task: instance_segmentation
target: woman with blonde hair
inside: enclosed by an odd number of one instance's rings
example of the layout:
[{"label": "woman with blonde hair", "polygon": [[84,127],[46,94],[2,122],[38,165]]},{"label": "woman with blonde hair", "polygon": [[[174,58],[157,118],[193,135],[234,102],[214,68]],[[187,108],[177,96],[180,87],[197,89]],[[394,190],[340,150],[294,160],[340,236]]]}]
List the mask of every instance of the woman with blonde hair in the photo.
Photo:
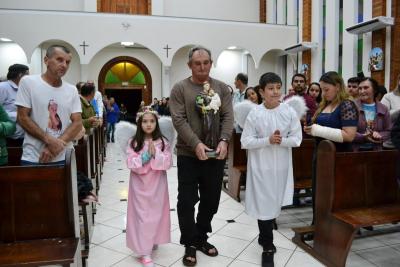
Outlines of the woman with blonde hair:
[{"label": "woman with blonde hair", "polygon": [[358,116],[358,111],[354,102],[349,99],[349,96],[346,91],[343,79],[333,70],[322,75],[320,79],[320,85],[322,92],[322,99],[320,104],[311,121],[311,125],[304,126],[304,131],[308,134],[315,137],[316,143],[316,148],[313,156],[312,177],[313,207],[314,218],[313,219],[312,224],[314,224],[315,212],[316,168],[316,155],[318,144],[323,140],[330,140],[335,143],[337,151],[352,151],[352,142],[355,137],[357,132]]}]

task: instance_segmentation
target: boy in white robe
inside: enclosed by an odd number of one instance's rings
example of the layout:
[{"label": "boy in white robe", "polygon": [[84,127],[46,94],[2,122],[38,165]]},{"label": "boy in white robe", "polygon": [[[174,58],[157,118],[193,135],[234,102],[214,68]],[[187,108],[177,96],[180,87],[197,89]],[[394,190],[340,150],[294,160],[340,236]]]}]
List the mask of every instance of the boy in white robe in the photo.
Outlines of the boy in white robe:
[{"label": "boy in white robe", "polygon": [[280,77],[274,73],[266,73],[261,76],[259,83],[260,87],[260,93],[264,98],[264,102],[251,110],[246,120],[241,138],[241,143],[243,148],[248,150],[246,196],[246,213],[257,219],[260,232],[258,242],[263,247],[262,262],[262,266],[270,267],[274,266],[273,258],[276,248],[273,243],[273,220],[279,216],[282,206],[291,204],[293,197],[293,176],[291,148],[300,146],[302,139],[301,125],[298,117],[295,111],[292,107],[285,103],[280,103],[282,82]]}]

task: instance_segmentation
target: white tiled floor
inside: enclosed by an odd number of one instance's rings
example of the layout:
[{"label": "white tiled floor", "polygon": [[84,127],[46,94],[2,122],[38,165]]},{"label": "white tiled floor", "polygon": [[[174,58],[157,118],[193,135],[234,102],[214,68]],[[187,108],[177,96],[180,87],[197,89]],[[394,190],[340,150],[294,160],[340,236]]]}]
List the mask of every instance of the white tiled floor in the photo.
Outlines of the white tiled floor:
[{"label": "white tiled floor", "polygon": [[[132,253],[125,245],[125,237],[126,209],[127,203],[121,199],[127,199],[129,172],[125,166],[125,159],[116,144],[108,144],[107,155],[99,197],[102,205],[98,206],[88,263],[88,267],[131,266],[140,266]],[[209,240],[213,244],[219,249],[220,256],[214,258],[208,257],[201,253],[197,253],[198,267],[220,267],[224,266],[237,267],[245,267],[260,266],[262,249],[257,242],[258,229],[256,220],[245,214],[243,205],[233,200],[226,194],[222,192],[219,210],[212,222],[213,232]],[[277,247],[277,252],[275,256],[275,266],[298,267],[324,266],[307,254],[291,242],[293,235],[292,227],[308,225],[312,216],[310,208],[285,209],[278,219],[278,231],[274,231],[274,242]],[[357,267],[383,266],[385,267],[400,266],[400,233],[357,238],[353,243],[352,250],[348,258],[346,266]],[[178,227],[177,212],[173,210],[171,214],[171,235],[172,243],[160,246],[152,255],[156,266],[182,266],[181,259],[183,255],[184,249],[179,243],[180,232]],[[170,201],[171,208],[176,210],[177,184],[177,170],[174,166],[168,173]],[[235,223],[226,223],[230,219],[234,219]],[[383,230],[388,226],[382,226]]]}]

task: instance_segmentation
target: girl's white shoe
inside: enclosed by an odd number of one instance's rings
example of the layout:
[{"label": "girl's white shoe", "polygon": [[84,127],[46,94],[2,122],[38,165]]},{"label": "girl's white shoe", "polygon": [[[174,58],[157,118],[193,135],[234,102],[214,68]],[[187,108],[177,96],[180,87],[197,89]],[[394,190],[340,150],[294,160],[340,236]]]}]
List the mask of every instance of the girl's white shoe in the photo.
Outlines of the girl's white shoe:
[{"label": "girl's white shoe", "polygon": [[138,258],[139,262],[143,265],[141,266],[148,267],[154,267],[154,264],[152,260],[150,255],[143,255],[145,256],[141,256]]}]

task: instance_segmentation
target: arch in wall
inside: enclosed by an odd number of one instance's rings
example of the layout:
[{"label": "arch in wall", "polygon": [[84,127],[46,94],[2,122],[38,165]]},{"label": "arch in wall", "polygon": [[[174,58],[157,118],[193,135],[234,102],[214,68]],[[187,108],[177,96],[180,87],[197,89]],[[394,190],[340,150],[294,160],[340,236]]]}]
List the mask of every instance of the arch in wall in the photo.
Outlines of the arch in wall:
[{"label": "arch in wall", "polygon": [[132,106],[128,107],[128,111],[135,113],[137,110],[138,103],[143,100],[147,106],[152,103],[152,78],[149,70],[141,61],[133,57],[127,56],[119,56],[108,61],[102,68],[98,77],[98,88],[101,93],[105,95],[106,89],[125,90],[128,94],[130,90],[141,91],[141,99],[137,99],[133,108]]},{"label": "arch in wall", "polygon": [[0,68],[0,76],[1,78],[5,78],[8,72],[8,70],[9,66],[17,63],[26,65],[30,66],[29,65],[26,53],[21,45],[7,36],[1,35],[0,36],[0,56],[2,60],[1,59]]}]

